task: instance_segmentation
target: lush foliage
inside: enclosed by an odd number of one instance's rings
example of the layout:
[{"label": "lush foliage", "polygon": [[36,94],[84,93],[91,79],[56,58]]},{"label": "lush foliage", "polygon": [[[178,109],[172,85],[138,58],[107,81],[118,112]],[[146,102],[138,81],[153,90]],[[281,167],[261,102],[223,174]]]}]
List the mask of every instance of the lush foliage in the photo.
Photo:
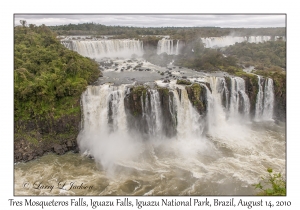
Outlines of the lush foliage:
[{"label": "lush foliage", "polygon": [[241,43],[237,43],[234,45],[228,47],[225,51],[226,54],[231,55],[236,57],[240,63],[244,63],[246,66],[253,65],[257,69],[262,70],[270,68],[286,68],[286,42],[282,41],[269,41],[262,43],[249,43],[245,42]]},{"label": "lush foliage", "polygon": [[59,43],[54,33],[44,25],[37,27],[33,25],[26,27],[25,23],[21,26],[14,27],[14,97],[15,119],[39,119],[56,118],[64,114],[70,114],[76,112],[81,112],[78,103],[80,95],[88,84],[96,80],[100,74],[97,63],[87,58],[82,57],[77,53],[69,50]]},{"label": "lush foliage", "polygon": [[257,195],[274,196],[285,196],[286,194],[286,182],[284,178],[281,174],[282,173],[273,173],[273,170],[269,168],[267,170],[269,174],[267,176],[260,178],[262,179],[259,183],[254,185],[257,190],[258,188],[261,192]]}]

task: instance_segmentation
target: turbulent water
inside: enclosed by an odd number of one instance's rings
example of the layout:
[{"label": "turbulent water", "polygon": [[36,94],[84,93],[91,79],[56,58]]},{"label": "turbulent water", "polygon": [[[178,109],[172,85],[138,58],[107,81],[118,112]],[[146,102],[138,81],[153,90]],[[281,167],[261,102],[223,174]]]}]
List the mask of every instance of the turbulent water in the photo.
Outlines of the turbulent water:
[{"label": "turbulent water", "polygon": [[[223,36],[221,37],[213,37],[201,38],[202,42],[204,43],[205,47],[210,48],[221,47],[225,47],[230,45],[234,45],[236,43],[246,42],[253,43],[259,43],[269,41],[273,40],[272,39],[272,37],[270,36],[245,36],[241,37],[237,36]],[[281,37],[284,41],[285,39],[285,37],[275,36],[273,39],[276,40],[280,39]]]},{"label": "turbulent water", "polygon": [[[285,175],[285,123],[273,121],[274,103],[274,86],[271,78],[258,77],[258,88],[255,107],[252,114],[250,100],[247,94],[245,82],[242,78],[230,76],[223,73],[209,74],[196,72],[189,69],[175,67],[163,68],[144,61],[114,60],[114,64],[103,71],[103,76],[96,85],[88,86],[81,98],[82,110],[81,130],[77,138],[81,154],[70,153],[60,156],[49,154],[28,163],[16,163],[15,168],[15,195],[253,195],[257,192],[252,185],[258,182],[261,176],[267,174],[266,169],[270,168]],[[176,79],[186,76],[194,84],[198,84],[201,90],[200,100],[206,111],[200,112],[191,98],[189,86],[176,84]],[[95,49],[96,45],[109,45],[109,42],[85,41],[80,52],[91,57],[101,55],[99,48]],[[141,69],[135,71],[132,67],[137,64],[142,65]],[[168,52],[176,53],[176,49],[168,48]],[[169,76],[161,79],[161,71]],[[112,45],[121,45],[116,39]],[[143,87],[138,94],[136,87]],[[137,84],[142,82],[144,86]],[[229,76],[226,80],[224,75]]]},{"label": "turbulent water", "polygon": [[[89,86],[82,96],[82,108],[83,112],[82,129],[78,137],[78,142],[81,150],[86,156],[70,153],[61,157],[50,154],[39,159],[26,164],[20,163],[15,166],[16,186],[16,194],[39,194],[46,195],[50,194],[85,195],[251,195],[255,193],[252,184],[258,182],[260,176],[266,174],[266,168],[270,167],[277,171],[285,173],[285,124],[276,124],[272,121],[264,122],[268,117],[271,94],[259,93],[264,95],[261,116],[261,122],[250,121],[249,112],[249,99],[245,92],[245,83],[241,78],[237,77],[232,78],[231,93],[227,88],[224,78],[220,77],[193,78],[193,82],[200,82],[201,86],[207,90],[207,115],[199,115],[189,99],[187,91],[183,85],[176,85],[175,80],[168,85],[170,91],[167,109],[163,109],[161,96],[156,88],[149,88],[139,101],[142,105],[141,121],[136,122],[125,106],[125,100],[130,94],[132,84],[116,86],[105,84],[98,86]],[[46,185],[57,185],[61,179],[66,184],[63,190],[55,187],[50,193],[48,189],[22,189],[22,183],[38,181]],[[171,121],[168,125],[174,126],[173,133],[166,132],[165,112],[169,113]],[[93,186],[92,189],[70,189],[74,181],[79,185]],[[268,79],[264,87],[259,91],[269,92],[272,83]],[[86,155],[91,155],[95,159],[89,159]],[[210,84],[211,90],[205,85]]]}]

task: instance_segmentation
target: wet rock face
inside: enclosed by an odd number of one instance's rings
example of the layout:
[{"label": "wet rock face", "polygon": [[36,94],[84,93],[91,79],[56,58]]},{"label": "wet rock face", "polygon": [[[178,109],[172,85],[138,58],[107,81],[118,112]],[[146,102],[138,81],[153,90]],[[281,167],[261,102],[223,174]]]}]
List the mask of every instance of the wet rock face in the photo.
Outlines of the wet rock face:
[{"label": "wet rock face", "polygon": [[250,102],[250,114],[253,118],[255,114],[255,112],[256,102],[258,90],[259,89],[258,85],[258,81],[257,76],[249,77],[243,77],[243,78],[245,81],[245,91],[249,98]]},{"label": "wet rock face", "polygon": [[172,137],[176,135],[176,120],[175,120],[170,112],[171,109],[174,102],[173,99],[173,94],[169,89],[165,88],[159,88],[158,90],[160,98],[162,111],[162,128],[163,134],[167,137]]},{"label": "wet rock face", "polygon": [[285,79],[280,85],[275,79],[274,84],[275,99],[274,108],[274,113],[275,119],[285,121],[286,119],[286,83]]},{"label": "wet rock face", "polygon": [[144,104],[141,103],[146,100],[146,96],[147,88],[143,86],[136,86],[132,87],[129,94],[125,97],[124,104],[127,115],[127,120],[130,129],[139,131],[141,133],[145,133],[148,129],[147,124],[142,116],[142,115]]}]

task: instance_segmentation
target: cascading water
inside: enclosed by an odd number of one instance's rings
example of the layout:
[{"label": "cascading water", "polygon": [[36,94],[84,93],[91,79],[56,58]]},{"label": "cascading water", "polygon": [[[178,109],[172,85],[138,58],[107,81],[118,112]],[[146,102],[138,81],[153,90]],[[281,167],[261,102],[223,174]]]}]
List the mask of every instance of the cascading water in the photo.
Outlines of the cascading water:
[{"label": "cascading water", "polygon": [[[222,125],[226,120],[226,114],[228,110],[229,104],[229,92],[227,88],[225,79],[221,77],[209,77],[205,80],[210,84],[211,92],[209,89],[205,84],[201,84],[206,88],[207,100],[208,103],[207,108],[207,113],[208,119],[207,117],[209,131],[213,129],[213,127],[223,126]],[[222,102],[225,101],[225,103]]]},{"label": "cascading water", "polygon": [[264,101],[263,118],[265,120],[272,120],[273,116],[274,100],[274,93],[273,80],[269,78],[265,80],[264,97]]},{"label": "cascading water", "polygon": [[[198,77],[192,82],[200,86],[201,93],[199,98],[206,108],[204,113],[199,112],[192,100],[191,95],[195,91],[190,91],[192,86],[179,85],[173,80],[168,84],[156,82],[158,86],[144,87],[131,84],[116,86],[109,84],[105,84],[97,86],[88,86],[81,99],[82,109],[82,127],[78,137],[79,150],[92,156],[94,161],[72,153],[64,156],[60,160],[58,156],[44,156],[55,161],[41,160],[43,168],[30,168],[25,176],[22,168],[16,168],[16,176],[21,177],[34,181],[44,179],[52,183],[56,180],[73,180],[76,176],[76,181],[95,186],[95,189],[78,191],[74,190],[66,191],[54,189],[52,194],[61,195],[87,194],[92,195],[240,195],[252,195],[256,193],[251,185],[257,183],[260,176],[265,174],[268,167],[280,172],[284,171],[285,163],[285,143],[283,133],[284,128],[273,123],[256,122],[252,124],[234,119],[239,118],[249,120],[249,99],[245,91],[245,81],[238,77],[227,78],[212,76]],[[266,79],[265,83],[259,82],[262,86],[260,94],[264,95],[262,115],[269,116],[269,111],[272,107],[271,101],[274,100],[273,83],[271,79]],[[50,166],[53,171],[53,166],[48,164],[55,162],[55,174],[42,173]],[[173,135],[166,135],[166,130],[172,130]],[[60,170],[66,167],[70,170]],[[21,178],[20,182],[27,181]],[[42,174],[35,172],[41,170]],[[46,190],[41,190],[44,195]]]},{"label": "cascading water", "polygon": [[231,117],[233,117],[235,118],[241,115],[241,114],[246,117],[248,117],[250,109],[250,103],[248,95],[245,92],[245,82],[242,78],[238,77],[233,77],[235,78],[231,78],[231,90],[230,111]]},{"label": "cascading water", "polygon": [[164,38],[164,39],[158,41],[157,50],[157,54],[160,54],[165,52],[166,53],[169,55],[178,55],[179,53],[179,40],[176,41],[176,45],[175,42],[175,40],[171,40],[167,39]]},{"label": "cascading water", "polygon": [[132,157],[131,155],[135,154],[134,151],[137,151],[138,144],[133,144],[133,140],[130,136],[127,130],[127,116],[125,112],[124,102],[125,94],[127,91],[127,85],[122,85],[118,87],[107,85],[103,85],[101,86],[89,86],[87,90],[82,95],[83,119],[83,128],[78,136],[78,143],[81,150],[85,151],[94,156],[96,160],[99,160],[104,167],[108,168],[112,167],[114,163]]},{"label": "cascading water", "polygon": [[202,135],[203,130],[205,121],[200,119],[202,118],[201,117],[193,107],[188,97],[188,95],[186,89],[179,87],[180,94],[180,98],[177,90],[173,90],[174,100],[175,103],[178,122],[177,127],[177,137],[180,139],[187,139],[195,136],[199,136]]},{"label": "cascading water", "polygon": [[[150,91],[146,93],[145,102],[145,107],[143,110],[143,116],[146,120],[149,131],[149,133],[151,136],[152,137],[156,137],[156,138],[162,135],[161,133],[162,125],[162,117],[161,115],[162,113],[160,101],[159,94],[157,90],[148,90]],[[143,99],[143,97],[140,98]]]},{"label": "cascading water", "polygon": [[260,120],[261,117],[263,112],[263,98],[264,100],[263,92],[262,81],[260,76],[258,76],[258,91],[256,100],[255,115],[255,120]]},{"label": "cascading water", "polygon": [[113,40],[72,40],[68,41],[62,40],[61,43],[66,47],[69,49],[73,50],[84,56],[92,58],[96,58],[96,59],[104,57],[127,57],[132,55],[133,54],[140,56],[143,54],[143,42],[138,40],[122,39],[115,39]]},{"label": "cascading water", "polygon": [[[204,44],[206,48],[210,48],[225,47],[230,45],[234,45],[236,43],[246,42],[253,43],[259,43],[268,41],[272,40],[272,37],[270,36],[248,36],[250,37],[245,36],[241,37],[233,36],[222,36],[220,37],[213,37],[201,38],[201,39]],[[275,40],[277,40],[281,38],[279,36],[275,36]],[[284,39],[285,41],[285,37],[281,37],[283,41]]]},{"label": "cascading water", "polygon": [[[253,118],[257,121],[264,120],[273,120],[274,99],[274,94],[273,79],[269,78],[262,80],[262,77],[258,76],[258,87],[259,87],[256,100],[255,113],[255,118]],[[263,86],[264,83],[264,88]]]}]

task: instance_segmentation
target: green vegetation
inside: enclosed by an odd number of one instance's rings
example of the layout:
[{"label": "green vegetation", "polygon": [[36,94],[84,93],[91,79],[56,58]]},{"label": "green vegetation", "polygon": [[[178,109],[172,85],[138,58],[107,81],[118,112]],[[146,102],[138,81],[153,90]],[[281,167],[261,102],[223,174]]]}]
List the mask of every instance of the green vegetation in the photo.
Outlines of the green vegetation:
[{"label": "green vegetation", "polygon": [[171,35],[172,39],[188,40],[192,40],[198,37],[202,37],[227,36],[231,34],[235,34],[237,36],[261,35],[262,36],[266,35],[269,36],[285,36],[286,30],[285,28],[232,28],[206,27],[139,27],[117,26],[107,26],[100,24],[95,23],[91,23],[73,24],[53,26],[49,26],[50,29],[54,31],[59,35],[114,35],[118,38],[140,38],[144,35]]},{"label": "green vegetation", "polygon": [[[134,117],[138,117],[142,115],[143,107],[142,101],[145,101],[146,99],[147,91],[148,87],[142,85],[132,86],[130,93],[129,101],[125,100],[129,103],[125,103],[125,105],[130,111]],[[142,99],[144,100],[141,100]]]},{"label": "green vegetation", "polygon": [[282,177],[281,173],[273,173],[273,170],[269,168],[267,170],[269,174],[267,176],[260,178],[263,180],[259,182],[260,183],[254,185],[257,190],[258,188],[261,192],[257,195],[270,196],[285,196],[286,194],[286,180]]},{"label": "green vegetation", "polygon": [[157,87],[157,89],[160,93],[161,95],[165,96],[169,96],[170,90],[168,88],[164,87]]},{"label": "green vegetation", "polygon": [[38,27],[31,24],[27,27],[26,22],[20,26],[14,27],[14,116],[15,120],[42,120],[57,119],[65,115],[76,115],[80,114],[79,98],[81,94],[85,89],[87,85],[95,81],[101,74],[98,68],[98,64],[90,59],[83,57],[77,53],[66,49],[56,38],[56,34],[52,32],[49,28],[44,25]]},{"label": "green vegetation", "polygon": [[186,80],[182,80],[178,79],[176,83],[177,84],[187,85],[191,85],[192,83],[190,81]]},{"label": "green vegetation", "polygon": [[196,83],[194,83],[190,86],[186,86],[186,91],[187,89],[188,96],[193,106],[197,109],[200,114],[204,114],[206,110],[206,106],[203,102],[204,98],[203,97],[205,94],[205,89],[202,88],[200,84]]},{"label": "green vegetation", "polygon": [[148,88],[142,85],[139,86],[134,86],[132,90],[133,95],[134,94],[137,94],[138,97],[144,96],[143,97],[147,96],[146,95],[147,89]]},{"label": "green vegetation", "polygon": [[270,68],[275,68],[282,69],[280,68],[286,69],[286,42],[282,41],[270,41],[262,43],[251,43],[245,42],[241,43],[237,43],[229,47],[223,52],[229,55],[236,57],[240,63],[244,64],[247,67],[251,65],[257,69],[264,70]]}]

